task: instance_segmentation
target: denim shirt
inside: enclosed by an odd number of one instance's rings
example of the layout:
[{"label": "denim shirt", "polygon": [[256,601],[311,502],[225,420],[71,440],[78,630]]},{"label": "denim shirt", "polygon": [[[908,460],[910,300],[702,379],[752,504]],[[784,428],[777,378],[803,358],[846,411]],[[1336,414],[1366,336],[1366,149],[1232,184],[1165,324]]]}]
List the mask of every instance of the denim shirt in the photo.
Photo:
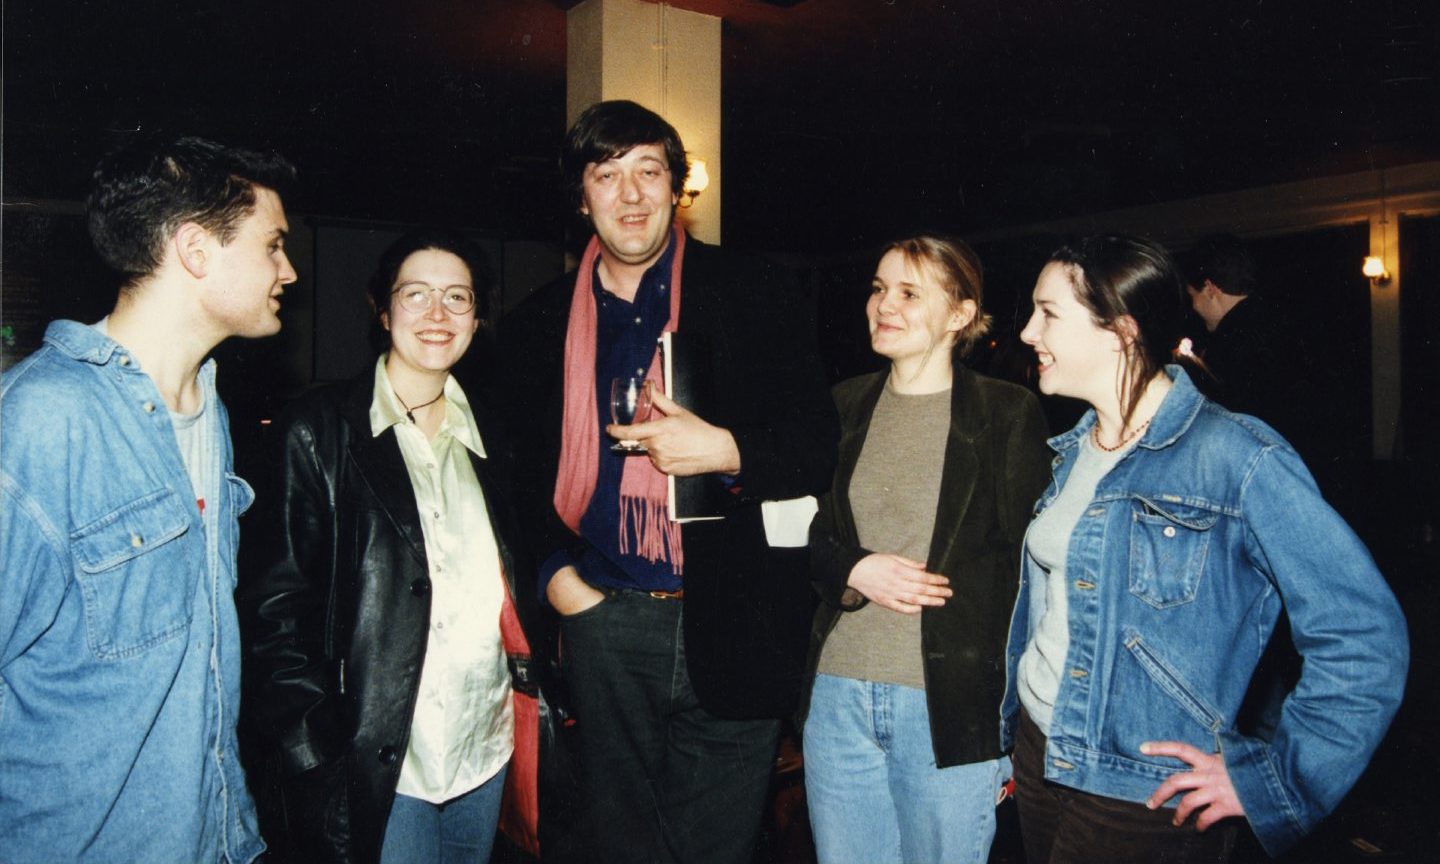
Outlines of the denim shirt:
[{"label": "denim shirt", "polygon": [[[1269,854],[1276,856],[1316,826],[1356,781],[1383,736],[1402,696],[1408,661],[1408,642],[1401,610],[1365,547],[1322,497],[1295,451],[1269,427],[1252,417],[1230,413],[1203,397],[1179,367],[1166,367],[1174,384],[1142,439],[1102,480],[1070,538],[1066,562],[1070,642],[1045,754],[1045,778],[1090,793],[1142,803],[1167,776],[1189,768],[1179,760],[1139,753],[1143,741],[1178,740],[1222,757],[1255,834]],[[1252,674],[1283,607],[1304,662],[1301,679],[1286,699],[1272,741],[1239,735],[1234,721]],[[1026,551],[1007,649],[1008,681],[1002,712],[1007,747],[1014,738],[1017,663],[1045,607],[1044,573]],[[1054,500],[1078,457],[1078,444],[1096,422],[1091,410],[1072,431],[1052,439],[1054,479],[1036,506],[1037,515]]]},{"label": "denim shirt", "polygon": [[130,352],[92,328],[69,320],[51,323],[43,347],[4,375],[0,390],[0,755],[0,861],[250,862],[264,850],[237,753],[235,726],[239,702],[240,646],[234,603],[237,517],[254,498],[247,484],[231,472],[232,454],[225,412],[215,393],[213,360],[205,364],[198,378],[215,413],[215,443],[223,476],[206,480],[221,499],[198,508],[163,399]]}]

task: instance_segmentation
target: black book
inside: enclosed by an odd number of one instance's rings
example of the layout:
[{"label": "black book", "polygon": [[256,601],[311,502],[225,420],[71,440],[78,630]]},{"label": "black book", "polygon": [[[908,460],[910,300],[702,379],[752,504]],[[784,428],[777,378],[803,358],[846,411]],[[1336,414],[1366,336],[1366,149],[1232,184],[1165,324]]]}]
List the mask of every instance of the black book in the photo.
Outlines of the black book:
[{"label": "black book", "polygon": [[[708,419],[714,416],[714,373],[708,341],[703,334],[666,332],[660,337],[661,367],[665,393],[671,399],[698,416]],[[668,476],[668,516],[673,521],[681,522],[723,518],[726,491],[716,476],[706,474],[687,477]]]}]

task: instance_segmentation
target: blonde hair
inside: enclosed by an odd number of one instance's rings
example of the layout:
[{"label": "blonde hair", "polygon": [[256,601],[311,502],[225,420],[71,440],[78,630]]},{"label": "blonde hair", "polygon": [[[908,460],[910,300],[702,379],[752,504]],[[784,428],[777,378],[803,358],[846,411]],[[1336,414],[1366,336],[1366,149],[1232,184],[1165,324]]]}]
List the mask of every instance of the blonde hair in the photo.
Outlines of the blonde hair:
[{"label": "blonde hair", "polygon": [[961,240],[949,240],[929,235],[921,235],[896,241],[887,246],[882,255],[894,251],[899,252],[905,264],[917,274],[930,277],[945,293],[953,310],[967,300],[975,303],[975,315],[956,335],[953,351],[957,357],[965,357],[979,340],[989,332],[993,318],[982,309],[983,287],[983,269],[977,254]]}]

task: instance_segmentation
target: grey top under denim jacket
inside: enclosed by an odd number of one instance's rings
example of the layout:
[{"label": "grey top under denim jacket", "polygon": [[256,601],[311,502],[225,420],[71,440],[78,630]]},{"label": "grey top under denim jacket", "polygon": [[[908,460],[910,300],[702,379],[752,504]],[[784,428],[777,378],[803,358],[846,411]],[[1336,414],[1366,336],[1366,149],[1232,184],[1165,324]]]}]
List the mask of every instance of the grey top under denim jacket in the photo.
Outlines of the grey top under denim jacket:
[{"label": "grey top under denim jacket", "polygon": [[[1070,642],[1045,754],[1046,779],[1091,793],[1142,803],[1166,777],[1188,767],[1178,760],[1139,753],[1142,742],[1174,739],[1222,756],[1253,830],[1269,854],[1278,855],[1318,824],[1359,777],[1399,705],[1406,676],[1409,646],[1401,610],[1363,544],[1323,498],[1294,450],[1269,427],[1252,417],[1231,413],[1201,396],[1183,370],[1171,365],[1172,388],[1139,443],[1103,478],[1070,539],[1066,565]],[[1286,701],[1272,742],[1241,735],[1235,728],[1236,712],[1283,606],[1290,619],[1295,646],[1304,659],[1303,675]],[[1027,554],[1008,646],[1010,682],[1005,698],[1007,740],[1019,710],[1014,683],[1015,669],[1045,605],[1044,574]],[[1072,431],[1052,439],[1054,479],[1037,507],[1037,514],[1055,498],[1074,464],[1079,443],[1096,422],[1091,410]]]},{"label": "grey top under denim jacket", "polygon": [[[1045,422],[1035,396],[1021,387],[986,377],[955,364],[943,475],[926,569],[949,578],[954,595],[943,605],[922,610],[921,643],[933,749],[939,767],[994,759],[1004,752],[1000,731],[1000,706],[1005,684],[1003,664],[1006,628],[1016,591],[1021,541],[1034,501],[1045,484]],[[846,588],[851,569],[872,551],[860,547],[849,500],[850,484],[887,371],[842,381],[833,391],[842,426],[838,465],[831,491],[822,496],[810,532],[811,578],[822,600],[813,621],[809,666],[811,683],[824,641],[843,612],[860,608],[867,600]]]},{"label": "grey top under denim jacket", "polygon": [[227,415],[214,390],[214,361],[202,365],[198,378],[213,416],[214,475],[203,485],[220,493],[200,509],[168,412],[155,384],[128,350],[88,325],[62,320],[48,326],[43,347],[5,374],[0,392],[0,707],[0,859],[7,861],[250,861],[264,850],[237,751],[236,726],[240,692],[240,640],[232,594],[235,586],[237,517],[254,499],[248,484],[233,474]]}]

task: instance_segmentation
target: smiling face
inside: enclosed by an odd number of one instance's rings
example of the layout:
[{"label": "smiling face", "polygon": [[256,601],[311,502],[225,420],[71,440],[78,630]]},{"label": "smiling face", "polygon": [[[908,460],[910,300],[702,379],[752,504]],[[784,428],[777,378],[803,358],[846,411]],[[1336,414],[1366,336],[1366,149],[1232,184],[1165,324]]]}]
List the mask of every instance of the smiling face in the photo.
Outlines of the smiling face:
[{"label": "smiling face", "polygon": [[280,198],[273,190],[256,185],[254,209],[240,224],[227,244],[214,237],[208,243],[206,270],[209,278],[201,298],[206,314],[224,336],[261,337],[275,334],[282,327],[278,315],[283,286],[296,281],[296,274],[285,252],[284,246],[288,225]]},{"label": "smiling face", "polygon": [[[471,273],[463,261],[453,253],[434,249],[425,249],[413,253],[405,259],[398,271],[388,310],[380,315],[381,324],[390,332],[391,345],[388,369],[392,372],[444,375],[457,363],[467,350],[478,327],[474,309],[458,315],[448,311],[441,300],[447,290],[464,288],[473,292]],[[424,313],[411,312],[400,305],[400,291],[429,290],[430,308]]]},{"label": "smiling face", "polygon": [[589,217],[602,246],[602,253],[622,264],[632,266],[649,266],[664,250],[668,241],[676,201],[671,185],[671,170],[661,143],[637,145],[618,157],[586,165],[582,180],[583,196],[580,212]]},{"label": "smiling face", "polygon": [[1077,298],[1073,281],[1074,266],[1052,261],[1042,270],[1033,293],[1034,311],[1020,335],[1021,340],[1035,350],[1039,361],[1039,388],[1042,393],[1084,399],[1093,405],[1107,399],[1114,400],[1124,357],[1124,344],[1119,335],[1096,324],[1091,313]]},{"label": "smiling face", "polygon": [[894,365],[923,364],[928,357],[938,355],[948,363],[946,354],[955,343],[956,335],[975,314],[975,302],[965,301],[956,307],[945,291],[928,278],[923,267],[918,270],[910,266],[900,250],[892,249],[881,259],[872,282],[872,290],[866,309],[872,348],[876,353],[891,360]]}]

